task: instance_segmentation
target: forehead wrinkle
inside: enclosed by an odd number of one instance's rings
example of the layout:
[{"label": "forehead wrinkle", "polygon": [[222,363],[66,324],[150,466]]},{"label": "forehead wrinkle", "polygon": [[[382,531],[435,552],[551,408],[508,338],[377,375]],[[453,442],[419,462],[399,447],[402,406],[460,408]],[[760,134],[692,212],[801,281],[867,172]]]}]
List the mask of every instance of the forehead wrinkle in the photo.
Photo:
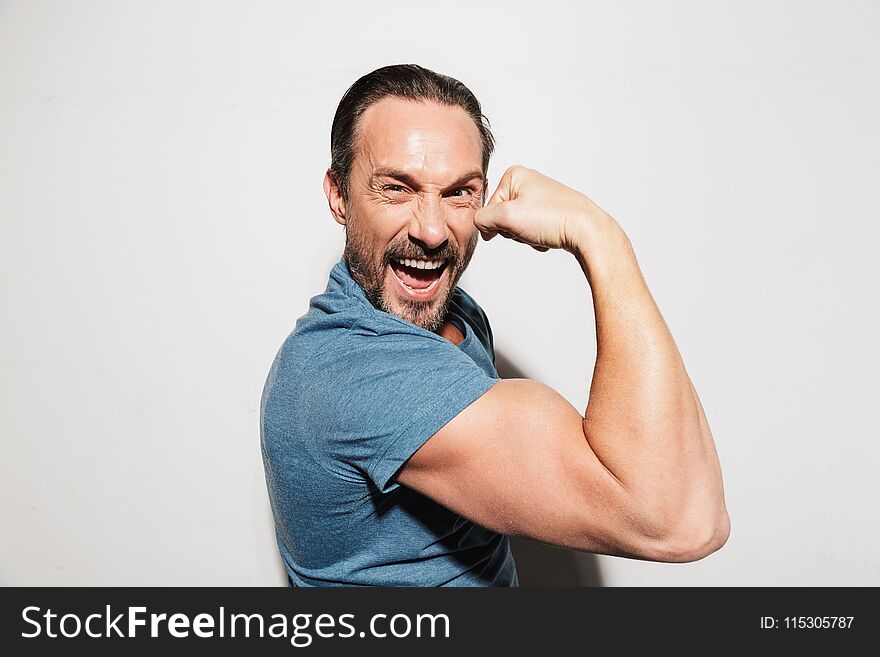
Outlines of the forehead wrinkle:
[{"label": "forehead wrinkle", "polygon": [[[442,140],[431,140],[439,149],[414,147],[409,149],[405,157],[378,160],[369,155],[370,169],[369,174],[372,179],[384,177],[400,178],[404,176],[427,186],[444,188],[455,183],[468,182],[472,179],[483,178],[481,162],[474,162],[469,166],[463,160],[448,152]],[[419,139],[409,141],[422,143],[428,140]]]},{"label": "forehead wrinkle", "polygon": [[[391,102],[381,101],[367,110],[358,123],[357,134],[357,151],[362,157],[368,176],[381,167],[403,170],[423,180],[431,177],[446,178],[449,183],[471,170],[482,170],[482,143],[479,133],[470,116],[461,108],[444,106],[431,103],[416,103],[393,98]],[[474,159],[469,166],[461,161]]]}]

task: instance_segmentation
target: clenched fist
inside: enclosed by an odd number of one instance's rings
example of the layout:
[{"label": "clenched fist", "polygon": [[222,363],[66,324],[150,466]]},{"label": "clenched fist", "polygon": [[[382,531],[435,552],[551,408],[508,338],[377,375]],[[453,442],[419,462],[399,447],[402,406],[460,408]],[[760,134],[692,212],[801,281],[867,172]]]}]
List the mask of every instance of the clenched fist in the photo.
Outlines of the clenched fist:
[{"label": "clenched fist", "polygon": [[474,214],[474,223],[486,241],[491,240],[497,234],[531,246],[540,251],[559,248],[574,252],[592,217],[606,214],[586,196],[532,169],[520,166],[511,166],[504,174],[489,201]]}]

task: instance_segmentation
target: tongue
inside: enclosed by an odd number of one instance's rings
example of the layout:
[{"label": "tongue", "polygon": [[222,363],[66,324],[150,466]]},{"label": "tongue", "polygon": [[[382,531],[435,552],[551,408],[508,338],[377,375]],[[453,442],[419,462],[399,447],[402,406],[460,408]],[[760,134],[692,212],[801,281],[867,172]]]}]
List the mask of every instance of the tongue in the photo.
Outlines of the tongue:
[{"label": "tongue", "polygon": [[433,269],[431,270],[414,268],[402,265],[396,262],[392,261],[391,265],[398,277],[406,284],[414,289],[423,289],[427,287],[438,278],[443,268]]}]

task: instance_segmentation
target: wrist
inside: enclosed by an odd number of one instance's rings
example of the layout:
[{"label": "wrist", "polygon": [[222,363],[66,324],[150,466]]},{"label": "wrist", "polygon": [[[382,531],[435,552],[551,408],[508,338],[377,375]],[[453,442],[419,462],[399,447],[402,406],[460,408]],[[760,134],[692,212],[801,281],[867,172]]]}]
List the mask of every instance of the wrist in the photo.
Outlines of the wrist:
[{"label": "wrist", "polygon": [[566,250],[572,253],[583,265],[585,261],[590,264],[598,265],[601,261],[609,258],[618,259],[621,253],[633,251],[628,237],[618,223],[607,213],[585,196],[584,210],[574,216],[566,227]]},{"label": "wrist", "polygon": [[578,218],[571,235],[572,241],[571,251],[578,261],[584,274],[594,293],[604,294],[612,290],[617,290],[622,293],[631,293],[644,283],[632,244],[624,231],[612,217],[590,202],[590,210]]}]

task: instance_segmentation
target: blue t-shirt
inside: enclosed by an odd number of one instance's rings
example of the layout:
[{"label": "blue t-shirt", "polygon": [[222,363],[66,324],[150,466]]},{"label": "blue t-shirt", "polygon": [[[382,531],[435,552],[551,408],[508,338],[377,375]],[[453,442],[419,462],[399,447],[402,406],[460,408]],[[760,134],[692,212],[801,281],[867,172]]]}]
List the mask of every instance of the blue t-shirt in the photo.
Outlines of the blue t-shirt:
[{"label": "blue t-shirt", "polygon": [[517,574],[508,538],[482,527],[392,479],[405,461],[443,426],[498,381],[491,330],[484,312],[466,292],[456,286],[449,305],[450,317],[465,337],[460,345],[373,306],[342,259],[332,268],[325,292],[310,299],[310,307],[283,344],[271,368],[263,391],[261,415],[262,453],[279,548],[291,583],[298,586],[518,586]]}]

